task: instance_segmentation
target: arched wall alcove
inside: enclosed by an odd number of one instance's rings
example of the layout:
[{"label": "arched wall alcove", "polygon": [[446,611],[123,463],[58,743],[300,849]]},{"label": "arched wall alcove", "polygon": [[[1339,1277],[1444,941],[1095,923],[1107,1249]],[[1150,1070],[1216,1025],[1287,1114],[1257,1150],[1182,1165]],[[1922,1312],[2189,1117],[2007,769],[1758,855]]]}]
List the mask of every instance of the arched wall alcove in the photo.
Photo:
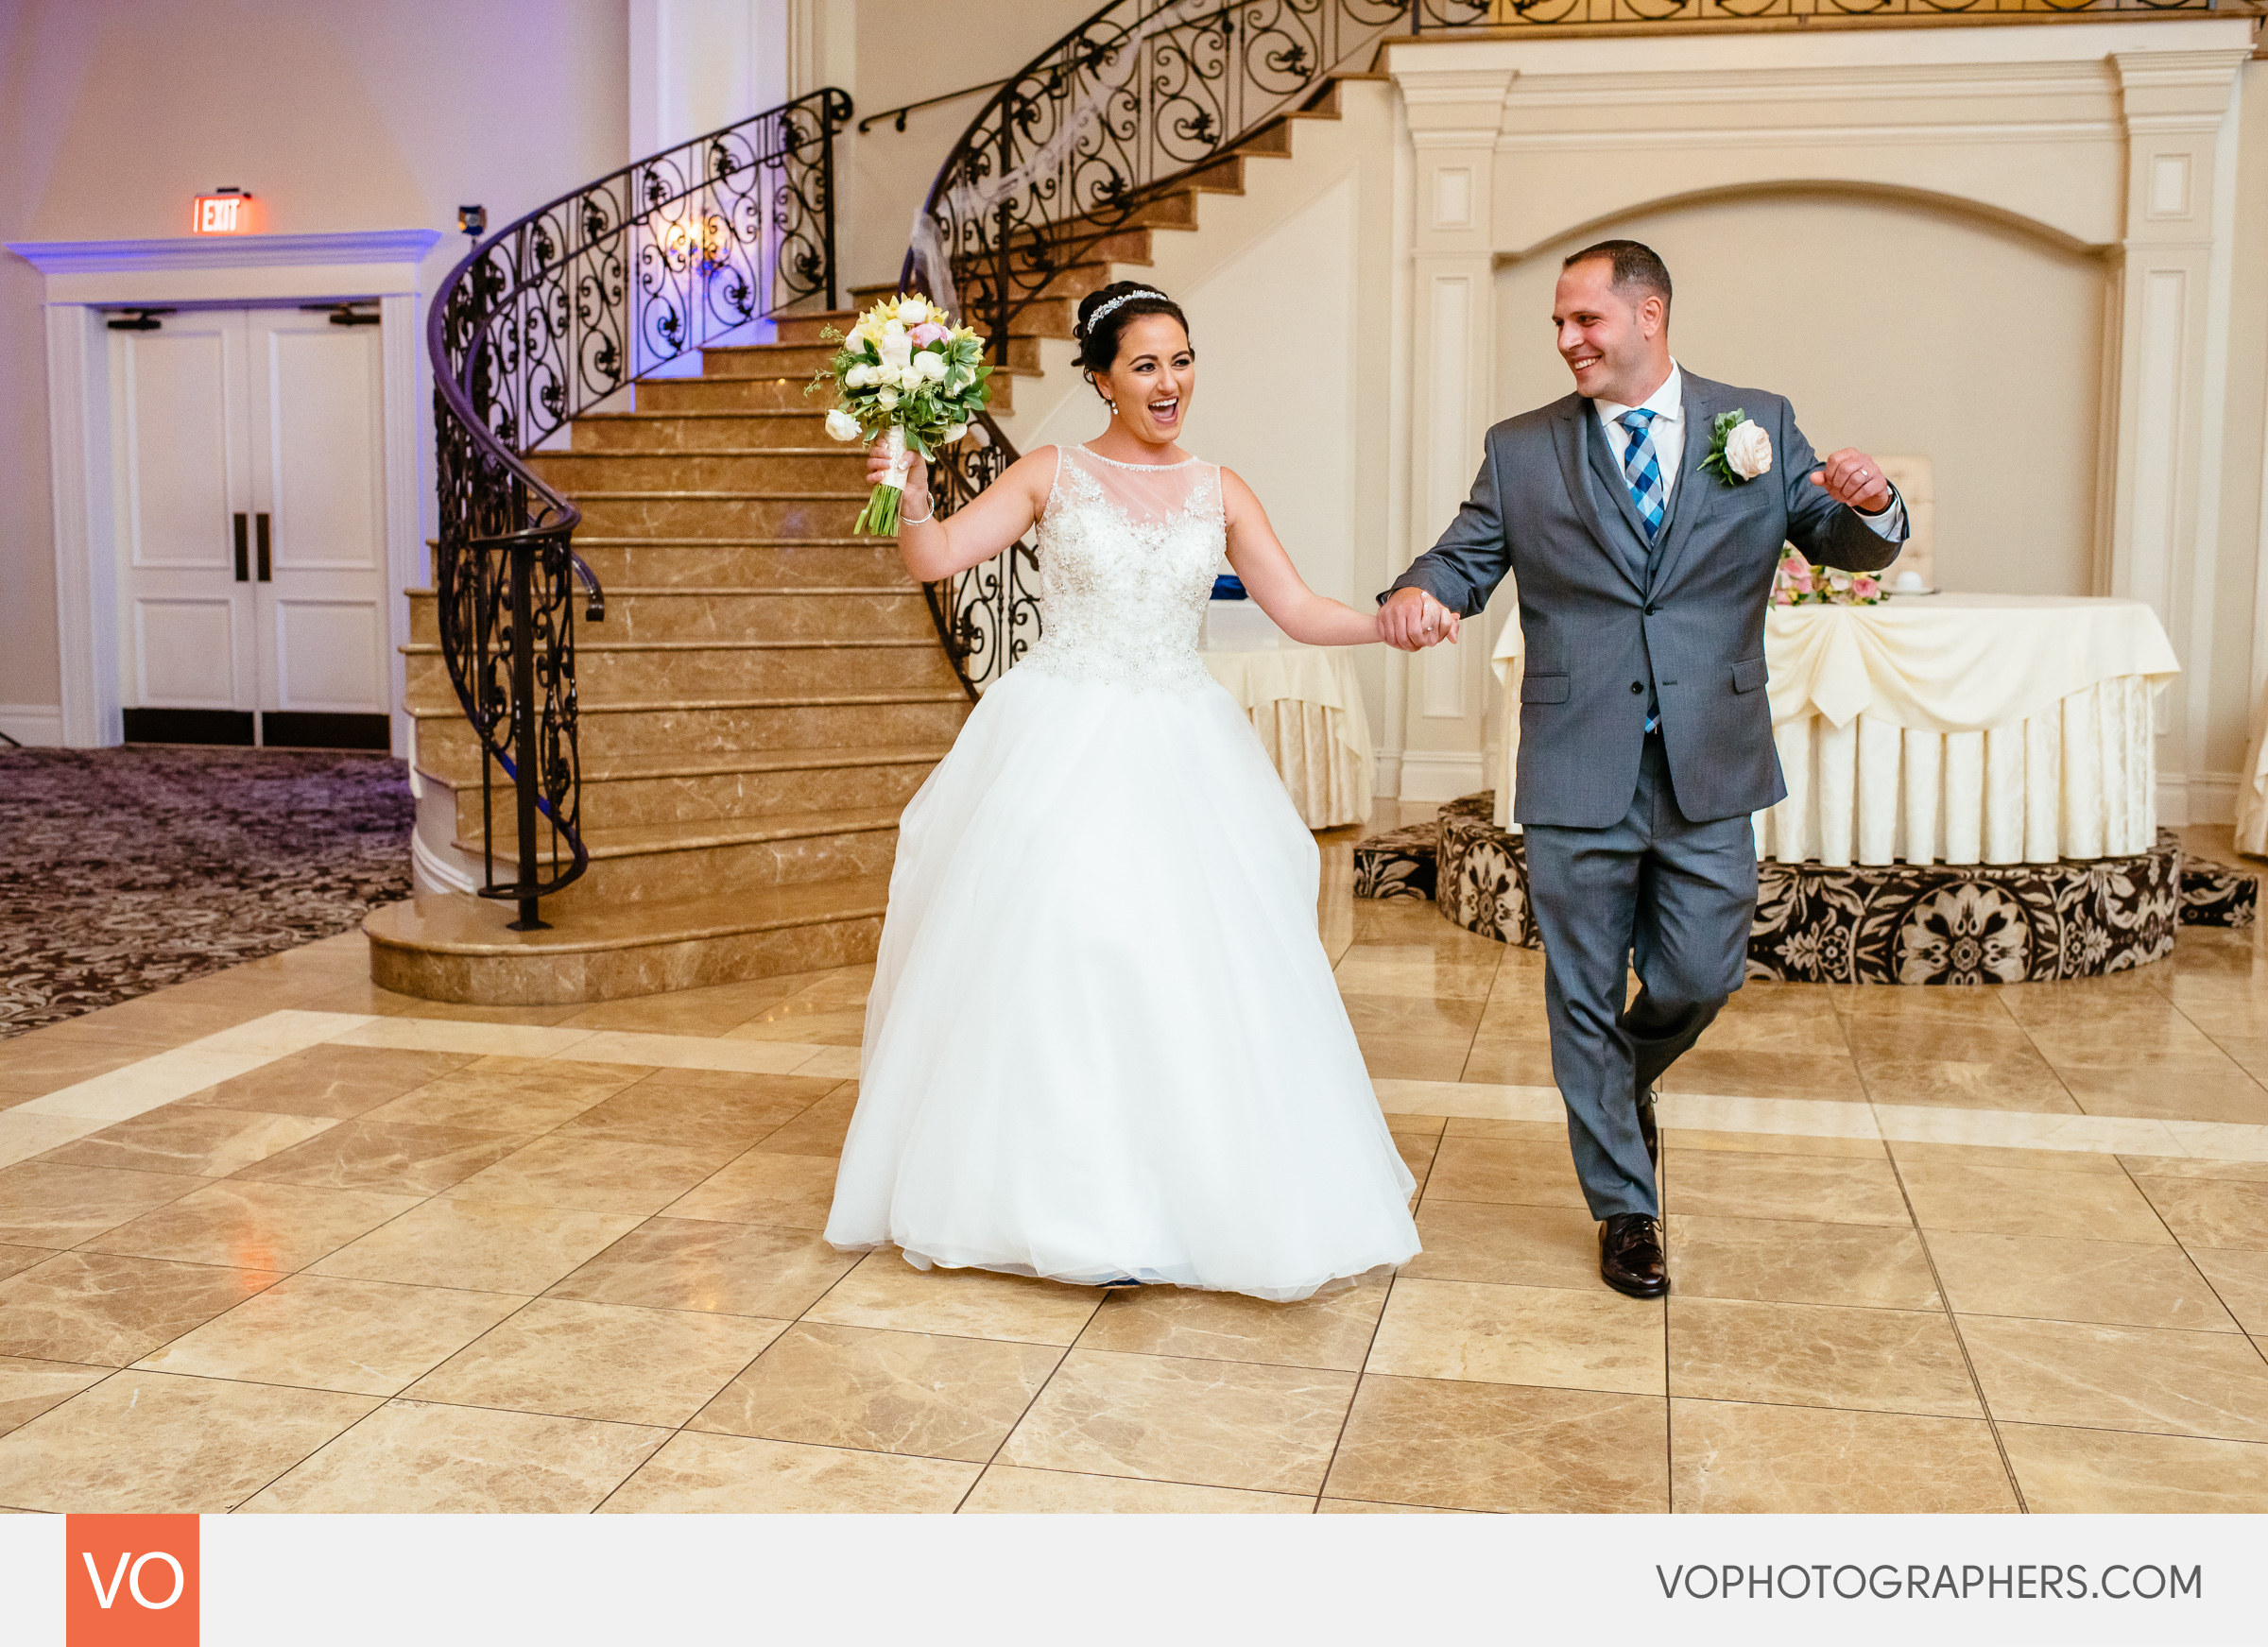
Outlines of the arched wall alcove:
[{"label": "arched wall alcove", "polygon": [[2097,500],[2103,437],[2107,257],[2044,226],[1942,195],[1795,181],[1689,195],[1573,228],[1497,265],[1494,392],[1502,415],[1557,399],[1570,389],[1549,329],[1553,289],[1564,256],[1596,240],[1627,236],[1656,248],[1676,283],[1671,336],[1676,358],[1698,374],[1787,394],[1816,446],[1929,456],[1936,484],[1935,568],[1946,587],[1987,592],[2103,593]]},{"label": "arched wall alcove", "polygon": [[[2248,21],[2196,19],[1646,37],[1418,41],[1387,51],[1408,133],[1400,185],[1409,255],[1404,557],[1421,552],[1457,512],[1488,422],[1567,392],[1546,329],[1556,255],[1612,231],[1658,244],[1680,283],[1673,343],[1698,372],[1790,394],[1814,438],[1933,459],[1936,568],[1955,589],[2098,594],[2144,601],[2165,627],[2184,669],[2158,705],[2161,817],[2222,816],[2248,707],[2247,663],[2268,673],[2268,597],[2249,638],[2218,618],[2252,592],[2243,568],[2222,565],[2228,354],[2238,230],[2238,75],[2255,60]],[[1404,798],[1443,798],[1478,785],[1477,745],[1499,695],[1486,655],[1503,616],[1500,600],[1456,648],[1435,647],[1386,678]]]}]

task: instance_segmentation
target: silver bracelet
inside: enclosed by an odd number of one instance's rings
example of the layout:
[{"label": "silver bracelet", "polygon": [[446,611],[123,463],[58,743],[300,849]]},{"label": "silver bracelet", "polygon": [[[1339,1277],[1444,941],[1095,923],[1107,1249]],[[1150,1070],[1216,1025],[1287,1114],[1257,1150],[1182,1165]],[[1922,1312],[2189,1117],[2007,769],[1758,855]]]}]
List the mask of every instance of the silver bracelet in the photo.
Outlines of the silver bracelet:
[{"label": "silver bracelet", "polygon": [[931,512],[917,520],[902,515],[900,521],[901,526],[928,523],[935,520],[935,507],[933,499]]}]

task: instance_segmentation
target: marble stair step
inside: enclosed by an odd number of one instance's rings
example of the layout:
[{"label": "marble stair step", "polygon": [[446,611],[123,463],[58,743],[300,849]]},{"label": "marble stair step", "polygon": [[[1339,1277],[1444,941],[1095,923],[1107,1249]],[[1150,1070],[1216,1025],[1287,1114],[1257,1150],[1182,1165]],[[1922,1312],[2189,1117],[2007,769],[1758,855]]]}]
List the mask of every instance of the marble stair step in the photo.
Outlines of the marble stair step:
[{"label": "marble stair step", "polygon": [[776,446],[810,446],[824,440],[824,409],[813,404],[800,407],[664,411],[632,411],[583,415],[573,421],[571,453],[611,451],[645,451],[674,454],[703,450],[746,450]]},{"label": "marble stair step", "polygon": [[[596,626],[578,616],[577,643],[697,640],[855,641],[871,640],[917,641],[936,632],[926,599],[917,588],[881,584],[825,586],[637,585],[611,582],[606,586],[606,618]],[[411,591],[411,643],[434,646],[439,640],[438,599],[432,591]]]},{"label": "marble stair step", "polygon": [[[754,819],[800,812],[902,808],[947,749],[937,744],[780,751],[722,751],[707,755],[667,753],[616,757],[606,764],[582,767],[582,816],[591,828]],[[468,761],[442,773],[421,760],[421,777],[452,789],[455,799],[455,829],[461,836],[477,839],[482,828],[482,790],[478,766]]]},{"label": "marble stair step", "polygon": [[856,318],[857,311],[848,308],[826,310],[811,310],[777,317],[774,322],[777,339],[784,343],[816,343],[821,341],[820,331],[830,328],[845,332]]},{"label": "marble stair step", "polygon": [[512,932],[515,905],[471,896],[426,894],[377,909],[364,923],[371,945],[372,979],[384,987],[427,999],[500,1005],[543,1005],[614,999],[751,978],[865,963],[874,957],[887,894],[887,875],[877,874],[693,898],[586,910],[543,931]]},{"label": "marble stair step", "polygon": [[664,536],[587,534],[577,530],[574,546],[610,592],[618,586],[823,588],[894,586],[917,592],[919,587],[908,576],[893,540],[870,537],[811,537],[754,536],[704,539]]},{"label": "marble stair step", "polygon": [[[935,743],[770,750],[661,751],[620,752],[601,763],[586,760],[581,766],[583,821],[593,829],[675,822],[745,820],[799,812],[902,807],[950,746]],[[420,778],[455,794],[456,832],[467,838],[479,837],[483,804],[480,766],[467,748],[442,753],[421,748],[419,761]],[[509,805],[498,772],[495,805]]]},{"label": "marble stair step", "polygon": [[[769,777],[810,777],[833,772],[895,768],[924,771],[945,756],[951,746],[945,742],[700,750],[620,750],[602,761],[583,760],[579,770],[585,788],[652,782],[692,782],[713,778],[731,780]],[[424,779],[463,791],[478,792],[481,780],[477,763],[438,760],[422,752],[418,768]]]},{"label": "marble stair step", "polygon": [[[889,872],[902,806],[785,813],[747,819],[696,819],[598,829],[585,819],[584,840],[591,863],[582,877],[544,901],[546,909],[570,914],[628,902],[668,901],[698,896],[705,890],[722,894]],[[509,876],[517,857],[513,817],[500,808],[496,819],[495,857],[499,878]],[[478,859],[483,848],[477,832],[469,832],[453,842],[459,851]],[[541,849],[549,853],[548,830],[540,832]]]},{"label": "marble stair step", "polygon": [[[626,755],[664,751],[683,755],[835,746],[867,747],[882,745],[951,744],[971,704],[957,683],[950,692],[804,695],[736,699],[581,701],[577,748],[582,762],[600,766]],[[416,726],[419,765],[477,770],[478,741],[453,696],[406,705]]]},{"label": "marble stair step", "polygon": [[807,487],[850,489],[863,485],[868,456],[862,445],[822,439],[814,444],[672,452],[627,451],[540,453],[528,459],[533,470],[549,484],[576,498],[587,490],[770,490]]},{"label": "marble stair step", "polygon": [[[957,678],[933,634],[895,639],[750,641],[704,639],[622,642],[593,639],[602,626],[578,628],[576,655],[576,681],[586,707],[602,699],[668,695],[679,698],[956,689]],[[403,648],[407,661],[407,689],[415,702],[438,703],[455,692],[438,643],[413,643]]]},{"label": "marble stair step", "polygon": [[702,349],[705,375],[720,373],[730,375],[751,374],[799,375],[806,379],[829,364],[838,346],[814,338],[786,340],[757,344],[714,346]]},{"label": "marble stair step", "polygon": [[869,497],[868,488],[861,487],[797,488],[737,490],[662,489],[585,490],[573,499],[588,528],[598,535],[664,536],[687,539],[795,536],[848,537]]},{"label": "marble stair step", "polygon": [[[635,385],[634,408],[641,412],[679,413],[690,410],[730,411],[750,408],[806,410],[817,403],[822,414],[825,408],[819,395],[805,396],[811,375],[738,374],[720,372],[696,377],[644,380]],[[998,367],[986,382],[990,394],[989,406],[996,411],[1012,411],[1016,367]],[[1017,335],[1040,335],[1017,328]]]}]

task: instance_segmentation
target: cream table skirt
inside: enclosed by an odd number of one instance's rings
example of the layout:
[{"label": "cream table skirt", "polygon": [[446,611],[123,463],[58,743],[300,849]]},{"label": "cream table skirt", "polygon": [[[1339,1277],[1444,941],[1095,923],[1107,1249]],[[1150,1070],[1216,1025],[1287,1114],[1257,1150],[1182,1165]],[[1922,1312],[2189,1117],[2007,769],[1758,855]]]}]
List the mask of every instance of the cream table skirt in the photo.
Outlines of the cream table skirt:
[{"label": "cream table skirt", "polygon": [[1272,648],[1201,653],[1211,674],[1247,713],[1303,821],[1313,830],[1367,821],[1371,811],[1373,770],[1372,740],[1350,649],[1287,645]]},{"label": "cream table skirt", "polygon": [[[1765,644],[1775,733],[1789,791],[1786,801],[1755,817],[1760,856],[1836,866],[1904,863],[2001,864],[2123,855],[2146,850],[2155,837],[2152,700],[2180,667],[2153,612],[2144,603],[2122,600],[1950,594],[1897,597],[1878,607],[1779,607],[1767,615]],[[1499,678],[1509,681],[1520,665],[1520,629],[1510,623],[1495,653]],[[1518,711],[1507,701],[1501,770],[1516,771]],[[1499,784],[1499,823],[1508,825],[1511,783]]]}]

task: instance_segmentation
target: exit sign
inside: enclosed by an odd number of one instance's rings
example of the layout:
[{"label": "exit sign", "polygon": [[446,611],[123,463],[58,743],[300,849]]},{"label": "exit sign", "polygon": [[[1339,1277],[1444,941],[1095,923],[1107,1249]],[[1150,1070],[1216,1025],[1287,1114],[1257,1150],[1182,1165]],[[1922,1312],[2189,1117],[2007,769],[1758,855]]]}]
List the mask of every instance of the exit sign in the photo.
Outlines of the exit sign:
[{"label": "exit sign", "polygon": [[192,231],[198,234],[227,234],[248,232],[251,230],[251,197],[239,193],[226,193],[194,197]]}]

